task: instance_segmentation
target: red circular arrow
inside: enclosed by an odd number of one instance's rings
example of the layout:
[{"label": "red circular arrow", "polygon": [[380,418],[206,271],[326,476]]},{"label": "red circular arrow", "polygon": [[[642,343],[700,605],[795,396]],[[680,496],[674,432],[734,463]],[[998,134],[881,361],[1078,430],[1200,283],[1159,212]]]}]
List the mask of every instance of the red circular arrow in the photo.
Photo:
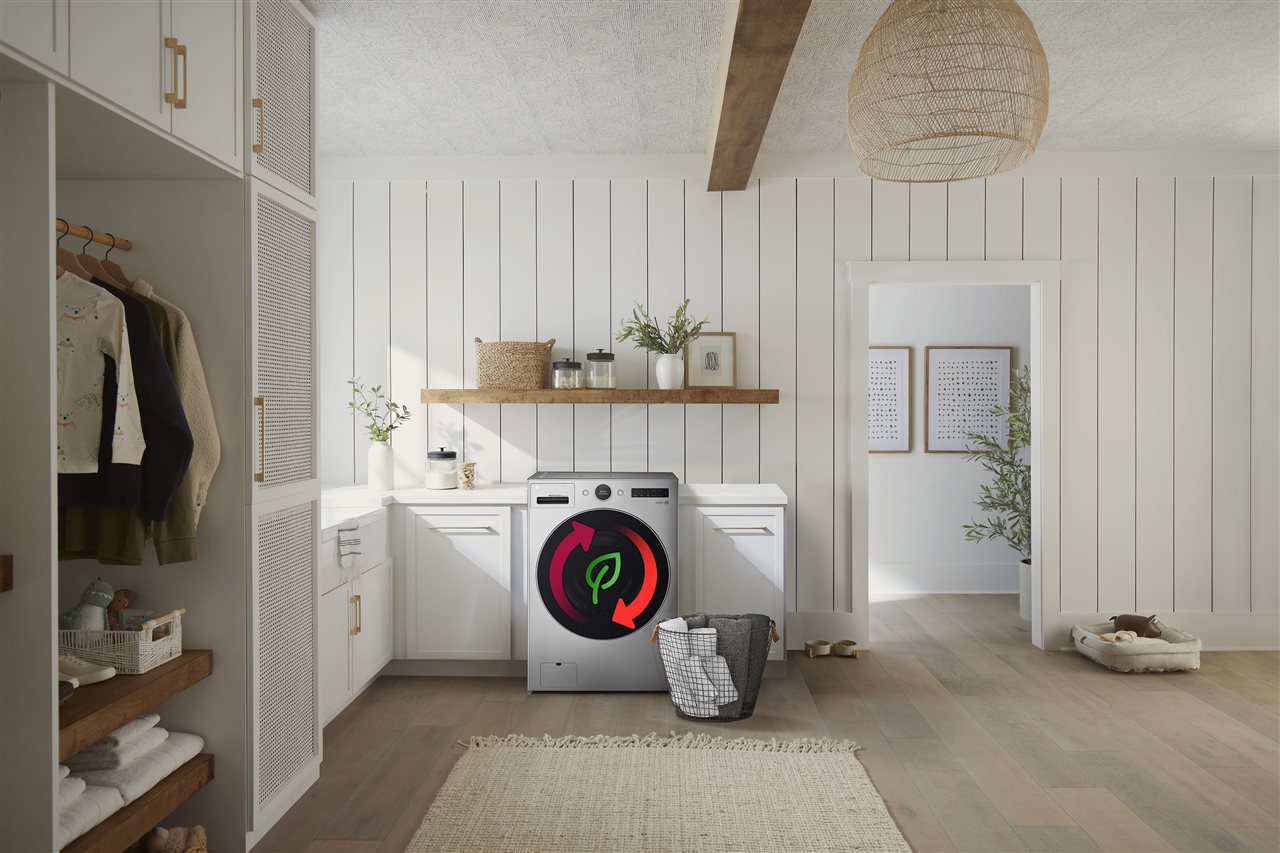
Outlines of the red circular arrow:
[{"label": "red circular arrow", "polygon": [[643,559],[644,575],[641,589],[634,600],[629,605],[619,598],[611,621],[628,628],[635,629],[635,618],[644,612],[654,597],[657,588],[658,574],[655,556],[649,546],[639,534],[625,526],[617,529],[628,538],[639,550]]},{"label": "red circular arrow", "polygon": [[550,582],[554,599],[565,614],[580,622],[587,622],[586,618],[573,607],[565,593],[563,575],[566,560],[575,547],[581,547],[585,553],[589,550],[595,532],[593,528],[574,521],[571,525],[571,531],[558,543],[551,562],[550,573]]}]

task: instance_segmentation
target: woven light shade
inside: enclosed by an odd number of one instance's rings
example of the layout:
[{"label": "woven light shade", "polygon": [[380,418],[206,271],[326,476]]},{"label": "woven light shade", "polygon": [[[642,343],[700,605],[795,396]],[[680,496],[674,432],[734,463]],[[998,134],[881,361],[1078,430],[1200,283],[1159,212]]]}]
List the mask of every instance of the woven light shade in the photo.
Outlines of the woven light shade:
[{"label": "woven light shade", "polygon": [[1032,156],[1048,117],[1049,67],[1034,26],[1015,0],[893,0],[865,41],[848,87],[848,124],[850,140],[861,170],[870,177],[891,181],[918,182],[956,181],[986,176],[1014,169]]}]

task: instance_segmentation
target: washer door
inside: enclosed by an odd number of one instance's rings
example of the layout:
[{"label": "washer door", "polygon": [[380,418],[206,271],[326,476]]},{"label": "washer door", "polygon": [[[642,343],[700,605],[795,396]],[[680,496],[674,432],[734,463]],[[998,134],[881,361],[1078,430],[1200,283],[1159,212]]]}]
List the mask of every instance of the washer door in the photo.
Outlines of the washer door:
[{"label": "washer door", "polygon": [[537,586],[545,607],[561,626],[582,637],[605,640],[624,637],[642,628],[658,612],[668,592],[670,577],[667,553],[652,528],[636,517],[619,511],[602,509],[579,513],[566,520],[554,530],[543,545],[537,567]]}]

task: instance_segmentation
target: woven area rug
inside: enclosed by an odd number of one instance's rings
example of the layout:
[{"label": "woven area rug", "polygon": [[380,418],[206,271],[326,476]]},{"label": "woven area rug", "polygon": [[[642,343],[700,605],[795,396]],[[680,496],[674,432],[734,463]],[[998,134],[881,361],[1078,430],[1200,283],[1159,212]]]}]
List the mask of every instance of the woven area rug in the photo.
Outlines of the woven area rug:
[{"label": "woven area rug", "polygon": [[680,736],[534,738],[522,736],[474,738],[446,781],[407,851],[731,851],[906,851],[910,849],[854,753],[858,745],[848,741],[802,739],[783,741],[717,738],[690,734]]}]

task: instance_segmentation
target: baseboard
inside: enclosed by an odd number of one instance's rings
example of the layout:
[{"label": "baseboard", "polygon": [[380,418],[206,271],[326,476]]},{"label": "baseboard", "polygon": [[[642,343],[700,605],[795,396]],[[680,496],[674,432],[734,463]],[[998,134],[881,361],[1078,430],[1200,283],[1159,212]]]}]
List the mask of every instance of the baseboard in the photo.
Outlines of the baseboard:
[{"label": "baseboard", "polygon": [[1019,589],[1017,562],[1012,560],[1004,563],[936,563],[932,562],[870,563],[868,567],[869,589],[872,598],[883,595],[924,594],[986,594],[1017,593]]},{"label": "baseboard", "polygon": [[379,675],[386,676],[430,676],[523,678],[527,676],[527,662],[523,660],[432,660],[401,659],[393,660],[384,667]]}]

